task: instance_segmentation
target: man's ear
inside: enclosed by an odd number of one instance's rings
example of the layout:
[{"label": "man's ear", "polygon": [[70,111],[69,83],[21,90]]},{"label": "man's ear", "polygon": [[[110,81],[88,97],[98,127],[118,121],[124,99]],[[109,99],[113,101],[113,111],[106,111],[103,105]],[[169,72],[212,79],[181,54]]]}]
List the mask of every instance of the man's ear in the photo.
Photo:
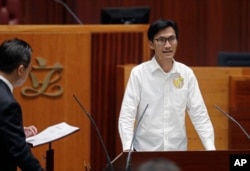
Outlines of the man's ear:
[{"label": "man's ear", "polygon": [[18,76],[22,75],[22,73],[23,73],[25,68],[24,65],[19,65],[17,69],[17,72]]},{"label": "man's ear", "polygon": [[149,48],[153,50],[154,50],[153,42],[149,40],[148,43]]}]

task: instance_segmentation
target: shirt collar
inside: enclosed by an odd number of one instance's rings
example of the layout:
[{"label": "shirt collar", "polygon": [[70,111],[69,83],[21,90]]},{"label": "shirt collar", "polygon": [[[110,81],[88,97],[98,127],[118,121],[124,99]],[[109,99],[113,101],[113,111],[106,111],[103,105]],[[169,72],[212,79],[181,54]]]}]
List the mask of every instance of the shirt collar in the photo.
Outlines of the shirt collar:
[{"label": "shirt collar", "polygon": [[13,94],[13,85],[9,82],[10,81],[6,79],[6,78],[1,75],[0,74],[0,78],[6,85],[7,83],[7,85]]},{"label": "shirt collar", "polygon": [[[163,72],[164,72],[158,63],[155,58],[155,55],[151,60],[151,65],[150,66],[151,72],[153,72],[159,70]],[[169,73],[176,73],[177,72],[176,63],[175,59],[173,57],[173,66]]]}]

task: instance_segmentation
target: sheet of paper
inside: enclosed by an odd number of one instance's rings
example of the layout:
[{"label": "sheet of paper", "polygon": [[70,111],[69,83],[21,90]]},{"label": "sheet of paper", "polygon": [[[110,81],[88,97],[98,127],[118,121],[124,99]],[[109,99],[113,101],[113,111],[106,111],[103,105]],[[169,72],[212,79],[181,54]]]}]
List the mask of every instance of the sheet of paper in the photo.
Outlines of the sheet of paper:
[{"label": "sheet of paper", "polygon": [[26,142],[30,144],[34,147],[40,145],[51,142],[68,135],[74,132],[79,130],[79,128],[74,126],[72,126],[66,123],[67,122],[62,122],[57,124],[56,124],[47,128],[36,135],[31,137],[26,138]]}]

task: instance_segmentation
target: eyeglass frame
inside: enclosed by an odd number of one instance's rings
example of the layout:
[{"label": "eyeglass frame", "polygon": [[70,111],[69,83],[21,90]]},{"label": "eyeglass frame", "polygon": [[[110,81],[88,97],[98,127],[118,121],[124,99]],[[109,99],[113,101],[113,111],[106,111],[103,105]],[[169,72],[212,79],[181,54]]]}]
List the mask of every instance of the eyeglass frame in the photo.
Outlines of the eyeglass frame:
[{"label": "eyeglass frame", "polygon": [[[158,44],[158,45],[163,46],[165,46],[168,40],[169,44],[171,44],[172,45],[176,43],[177,41],[177,37],[173,35],[172,36],[166,37],[160,37],[156,39],[152,39],[155,40],[156,40]],[[162,40],[164,40],[164,44],[162,41]],[[160,40],[161,39],[161,42]]]}]

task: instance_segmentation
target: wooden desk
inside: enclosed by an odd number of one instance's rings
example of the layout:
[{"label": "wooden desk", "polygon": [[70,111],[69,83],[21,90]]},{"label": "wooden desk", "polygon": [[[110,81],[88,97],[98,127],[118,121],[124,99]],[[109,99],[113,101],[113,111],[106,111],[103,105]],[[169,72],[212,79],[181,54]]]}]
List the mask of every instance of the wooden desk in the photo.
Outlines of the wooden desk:
[{"label": "wooden desk", "polygon": [[[131,162],[132,170],[135,171],[138,166],[144,162],[145,162],[152,159],[160,158],[164,158],[170,160],[174,162],[180,167],[182,171],[229,171],[230,165],[230,156],[234,155],[245,154],[249,157],[247,158],[250,159],[250,150],[246,149],[248,150],[231,150],[209,151],[183,151],[161,152],[132,152],[131,157]],[[124,152],[117,156],[112,162],[114,169],[114,171],[125,171],[128,152]]]}]

